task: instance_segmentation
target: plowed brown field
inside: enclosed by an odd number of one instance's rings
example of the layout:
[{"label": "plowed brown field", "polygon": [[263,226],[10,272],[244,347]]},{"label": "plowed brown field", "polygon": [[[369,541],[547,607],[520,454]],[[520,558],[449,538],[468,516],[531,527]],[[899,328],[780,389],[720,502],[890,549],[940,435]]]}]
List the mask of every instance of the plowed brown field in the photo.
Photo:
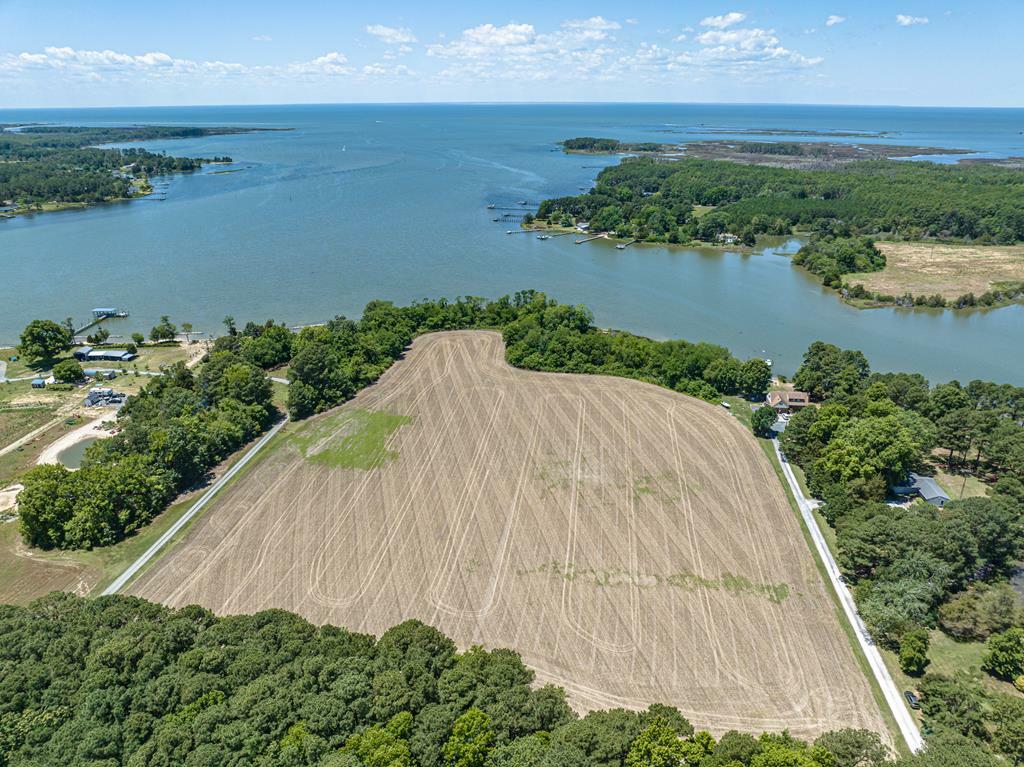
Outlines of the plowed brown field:
[{"label": "plowed brown field", "polygon": [[516,648],[542,681],[563,685],[578,710],[666,702],[677,706],[697,725],[714,731],[784,729],[805,737],[848,725],[885,732],[881,717],[772,467],[750,434],[724,410],[652,385],[610,377],[531,373],[506,365],[500,336],[486,331],[424,335],[379,381],[340,409],[307,422],[222,497],[178,544],[128,590],[174,606],[197,602],[219,613],[251,612],[275,606],[295,611],[312,620],[376,634],[412,616],[436,626],[465,647],[475,644]]}]

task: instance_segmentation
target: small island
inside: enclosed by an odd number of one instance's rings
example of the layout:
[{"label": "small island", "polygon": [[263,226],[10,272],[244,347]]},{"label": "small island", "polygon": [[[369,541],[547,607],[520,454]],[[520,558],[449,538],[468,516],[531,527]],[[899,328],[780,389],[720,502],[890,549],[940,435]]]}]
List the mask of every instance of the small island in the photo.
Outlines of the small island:
[{"label": "small island", "polygon": [[209,163],[232,163],[232,157],[178,157],[134,147],[111,147],[105,145],[154,140],[180,139],[281,129],[226,127],[131,126],[117,127],[32,125],[0,125],[0,216],[11,216],[24,213],[45,212],[137,198],[151,193],[150,178],[171,173],[194,171]]},{"label": "small island", "polygon": [[1017,158],[947,164],[893,160],[924,155],[966,154],[965,150],[824,142],[700,141],[683,145],[622,143],[612,139],[582,137],[561,142],[566,152],[627,154],[619,164],[601,170],[592,189],[582,194],[543,201],[530,224],[535,227],[578,227],[592,237],[605,235],[632,242],[753,246],[761,235],[802,235],[806,242],[793,259],[852,304],[864,308],[888,305],[939,308],[993,307],[1024,300],[1024,216],[1024,160]]}]

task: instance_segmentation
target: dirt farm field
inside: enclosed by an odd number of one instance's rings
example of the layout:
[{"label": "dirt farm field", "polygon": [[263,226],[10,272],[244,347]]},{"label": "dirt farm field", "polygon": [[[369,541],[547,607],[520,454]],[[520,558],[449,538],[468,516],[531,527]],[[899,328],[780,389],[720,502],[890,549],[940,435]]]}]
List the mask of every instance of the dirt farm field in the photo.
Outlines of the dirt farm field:
[{"label": "dirt farm field", "polygon": [[312,620],[376,634],[407,618],[420,618],[452,636],[460,646],[513,647],[537,672],[538,680],[564,686],[575,708],[640,707],[659,701],[676,705],[697,725],[714,731],[784,729],[805,737],[843,726],[884,730],[882,719],[773,469],[752,436],[723,409],[650,385],[618,378],[534,373],[512,369],[504,362],[501,336],[491,332],[457,332],[424,335],[384,377],[345,406],[301,425],[219,500],[179,543],[129,588],[129,592],[176,606],[197,602],[219,613],[251,612],[273,607],[293,610]]}]

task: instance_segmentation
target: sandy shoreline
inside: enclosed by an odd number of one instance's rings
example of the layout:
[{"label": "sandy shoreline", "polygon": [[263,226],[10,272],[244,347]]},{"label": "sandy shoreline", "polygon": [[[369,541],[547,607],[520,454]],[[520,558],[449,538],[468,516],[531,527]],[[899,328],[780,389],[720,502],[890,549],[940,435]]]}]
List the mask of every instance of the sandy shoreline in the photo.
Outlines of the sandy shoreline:
[{"label": "sandy shoreline", "polygon": [[77,443],[87,439],[98,438],[107,438],[113,436],[113,431],[102,427],[103,422],[113,422],[116,417],[116,410],[110,410],[99,417],[67,433],[46,447],[42,452],[36,462],[38,465],[47,464],[60,464],[59,457],[61,452]]}]

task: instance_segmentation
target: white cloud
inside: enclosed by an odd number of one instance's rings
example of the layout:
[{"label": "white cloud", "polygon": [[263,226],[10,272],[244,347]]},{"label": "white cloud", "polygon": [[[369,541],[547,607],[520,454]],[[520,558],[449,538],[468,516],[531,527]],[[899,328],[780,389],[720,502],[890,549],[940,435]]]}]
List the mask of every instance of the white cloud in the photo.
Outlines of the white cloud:
[{"label": "white cloud", "polygon": [[438,74],[447,80],[462,77],[543,80],[571,78],[575,76],[596,76],[613,51],[608,45],[610,31],[621,28],[617,22],[597,16],[588,19],[564,21],[557,30],[541,33],[532,24],[512,22],[502,25],[487,23],[465,30],[452,41],[427,46],[427,55],[451,62]]},{"label": "white cloud", "polygon": [[844,23],[847,19],[843,16],[833,14],[828,16],[825,22],[826,26],[829,27]]},{"label": "white cloud", "polygon": [[366,32],[378,38],[386,43],[394,45],[411,43],[417,41],[416,37],[410,29],[406,28],[397,28],[376,24],[366,26]]},{"label": "white cloud", "polygon": [[582,20],[570,20],[563,22],[562,27],[569,29],[580,29],[596,31],[608,31],[621,29],[621,25],[617,22],[605,19],[601,16],[595,16]]},{"label": "white cloud", "polygon": [[348,65],[348,58],[342,53],[335,51],[325,54],[309,61],[292,65],[292,71],[304,74],[344,75],[352,72],[353,68]]},{"label": "white cloud", "polygon": [[639,24],[639,20],[635,18],[629,18],[625,19],[625,24],[634,25]]},{"label": "white cloud", "polygon": [[681,33],[673,38],[673,42],[685,42],[688,38],[687,34]]},{"label": "white cloud", "polygon": [[283,66],[252,65],[216,60],[193,60],[173,57],[167,53],[156,51],[139,54],[130,54],[109,50],[84,50],[67,47],[49,46],[41,53],[0,54],[0,73],[20,73],[32,70],[53,72],[55,77],[84,80],[90,82],[108,81],[126,83],[151,82],[157,80],[201,80],[206,78],[245,77],[257,78],[299,76],[331,76],[350,74],[353,70],[344,54],[334,51],[307,61],[294,62]]},{"label": "white cloud", "polygon": [[746,19],[746,14],[736,11],[717,16],[710,16],[701,20],[700,24],[703,26],[721,29],[740,23]]},{"label": "white cloud", "polygon": [[904,14],[897,14],[896,19],[897,23],[902,26],[924,25],[929,23],[929,19],[925,17],[912,16]]},{"label": "white cloud", "polygon": [[362,66],[361,73],[366,76],[377,77],[392,77],[407,76],[416,74],[406,66],[401,64],[390,66],[377,63]]},{"label": "white cloud", "polygon": [[272,37],[269,35],[262,34],[258,35],[252,36],[251,40],[258,42],[267,42],[272,41]]}]

